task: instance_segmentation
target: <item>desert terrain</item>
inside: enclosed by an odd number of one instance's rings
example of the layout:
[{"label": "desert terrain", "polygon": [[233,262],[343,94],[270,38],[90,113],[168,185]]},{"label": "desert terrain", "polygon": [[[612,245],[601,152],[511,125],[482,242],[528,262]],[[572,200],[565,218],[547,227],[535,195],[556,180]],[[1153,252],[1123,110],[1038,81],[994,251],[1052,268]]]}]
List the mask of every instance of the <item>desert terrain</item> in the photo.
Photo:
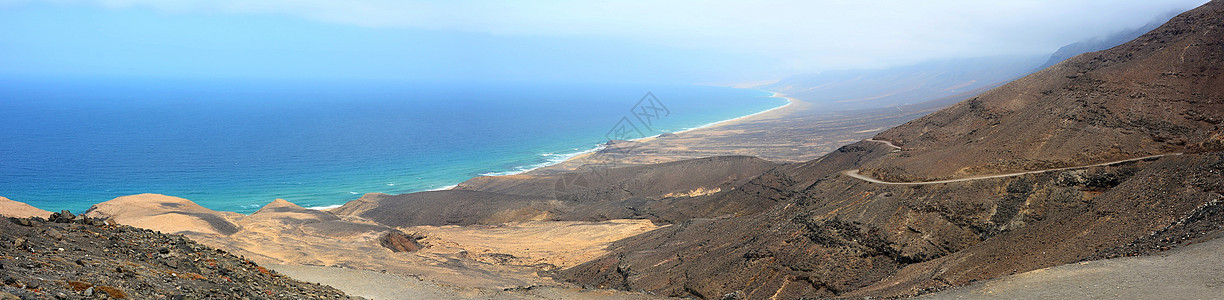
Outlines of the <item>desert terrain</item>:
[{"label": "desert terrain", "polygon": [[[1187,296],[1220,294],[1224,287],[1209,278],[1217,273],[1219,236],[1224,233],[1224,75],[1224,1],[1212,1],[1118,47],[1079,55],[1011,82],[912,104],[847,111],[822,111],[797,98],[784,108],[706,128],[638,141],[612,141],[602,150],[554,166],[519,175],[475,177],[451,189],[398,195],[370,194],[328,211],[312,210],[278,199],[249,215],[213,211],[181,198],[150,194],[122,197],[93,206],[84,216],[185,236],[301,279],[328,284],[353,295],[386,298],[425,296],[468,298],[629,298],[684,297],[707,299],[890,298],[921,296],[948,298],[997,296],[1006,298],[1107,297],[1170,293]],[[1174,286],[1144,271],[1187,279]]]}]

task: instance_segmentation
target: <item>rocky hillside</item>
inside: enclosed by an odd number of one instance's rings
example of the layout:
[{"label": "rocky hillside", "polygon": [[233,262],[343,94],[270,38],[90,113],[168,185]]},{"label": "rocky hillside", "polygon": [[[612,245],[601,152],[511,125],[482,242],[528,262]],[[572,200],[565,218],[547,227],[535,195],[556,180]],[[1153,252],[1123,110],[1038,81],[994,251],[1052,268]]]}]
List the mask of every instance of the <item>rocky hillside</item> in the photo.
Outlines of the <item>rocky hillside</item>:
[{"label": "rocky hillside", "polygon": [[348,297],[334,288],[297,281],[268,270],[248,260],[194,242],[182,236],[168,235],[91,218],[75,216],[65,211],[51,216],[51,221],[39,217],[0,220],[0,299],[141,299],[339,299]]},{"label": "rocky hillside", "polygon": [[369,194],[332,211],[338,215],[358,216],[390,226],[495,224],[509,222],[536,220],[563,221],[597,221],[628,218],[644,218],[666,223],[697,217],[712,217],[729,214],[759,212],[775,203],[771,201],[752,198],[727,198],[715,193],[736,190],[760,174],[775,167],[774,163],[754,157],[730,156],[697,159],[650,165],[624,167],[582,172],[550,175],[519,175],[474,178],[450,190],[395,195]]},{"label": "rocky hillside", "polygon": [[1212,3],[1182,15],[1128,43],[1103,51],[1080,55],[946,109],[881,133],[876,138],[890,141],[909,150],[905,156],[875,162],[864,166],[876,177],[898,180],[916,180],[1000,173],[1096,163],[1170,152],[1216,151],[1224,148],[1220,124],[1224,117],[1224,46],[1224,18],[1220,17],[1219,4]]},{"label": "rocky hillside", "polygon": [[[1219,124],[1224,117],[1224,76],[1220,76],[1224,47],[1224,1],[1215,1],[1183,14],[1138,39],[1106,51],[1085,54],[881,134],[876,139],[896,143],[900,149],[873,140],[852,144],[814,161],[774,168],[735,190],[711,197],[774,199],[777,203],[759,213],[719,218],[696,218],[614,243],[610,253],[597,260],[557,272],[558,277],[586,285],[703,298],[897,297],[918,294],[1012,274],[1094,258],[1144,254],[1191,242],[1224,230],[1224,157]],[[884,181],[912,181],[1031,170],[1046,171],[932,184],[880,184],[847,176],[844,171],[857,169]],[[1155,155],[1169,155],[1100,166],[1091,164]]]}]

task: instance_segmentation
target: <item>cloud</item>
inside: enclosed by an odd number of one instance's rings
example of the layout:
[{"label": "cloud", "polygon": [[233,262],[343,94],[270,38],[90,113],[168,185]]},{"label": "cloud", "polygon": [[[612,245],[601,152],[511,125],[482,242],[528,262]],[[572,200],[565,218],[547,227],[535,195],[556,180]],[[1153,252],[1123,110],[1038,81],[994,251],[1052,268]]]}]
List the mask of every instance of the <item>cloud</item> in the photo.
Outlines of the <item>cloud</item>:
[{"label": "cloud", "polygon": [[1018,0],[996,1],[962,0],[915,1],[906,0],[872,1],[770,1],[420,1],[362,0],[333,1],[303,0],[57,0],[57,4],[90,5],[112,9],[148,9],[177,14],[232,14],[283,15],[323,22],[366,27],[453,31],[512,37],[586,37],[629,41],[683,49],[711,50],[755,55],[783,62],[779,68],[795,72],[828,69],[875,67],[910,63],[937,58],[1048,53],[1068,43],[1143,25],[1156,15],[1172,10],[1187,10],[1206,0],[1130,1],[1082,0]]}]

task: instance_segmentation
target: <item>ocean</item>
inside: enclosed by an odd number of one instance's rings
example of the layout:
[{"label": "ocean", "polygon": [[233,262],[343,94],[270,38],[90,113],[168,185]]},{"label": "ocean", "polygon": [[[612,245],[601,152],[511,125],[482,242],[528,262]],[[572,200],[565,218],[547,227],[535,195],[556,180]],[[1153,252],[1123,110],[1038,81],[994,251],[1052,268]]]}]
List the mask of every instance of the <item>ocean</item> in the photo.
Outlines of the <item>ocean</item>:
[{"label": "ocean", "polygon": [[395,194],[446,188],[476,176],[514,174],[555,163],[595,148],[610,138],[636,138],[695,128],[785,105],[787,101],[760,90],[688,85],[659,85],[493,82],[410,82],[118,79],[77,79],[65,80],[33,79],[0,79],[0,196],[48,210],[85,211],[90,205],[126,195],[154,193],[186,198],[211,209],[249,213],[279,197],[306,207],[332,207],[373,192]]}]

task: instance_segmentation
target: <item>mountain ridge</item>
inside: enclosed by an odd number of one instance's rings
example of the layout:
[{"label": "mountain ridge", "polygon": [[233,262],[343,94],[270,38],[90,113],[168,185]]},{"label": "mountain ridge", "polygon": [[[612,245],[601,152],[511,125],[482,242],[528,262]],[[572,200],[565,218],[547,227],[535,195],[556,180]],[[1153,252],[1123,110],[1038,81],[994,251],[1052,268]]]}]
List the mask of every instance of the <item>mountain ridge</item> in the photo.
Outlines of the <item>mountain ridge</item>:
[{"label": "mountain ridge", "polygon": [[[1213,29],[1221,26],[1220,21],[1202,16],[1214,3],[1181,16],[1140,37],[1133,41],[1104,51],[1080,55],[940,111],[880,133],[874,138],[891,141],[912,150],[908,156],[868,166],[866,170],[877,178],[909,181],[1070,166],[1174,152],[1193,152],[1202,147],[1211,147],[1220,134],[1220,117],[1224,112],[1224,79],[1214,75],[1224,70],[1224,53],[1218,46],[1224,32]],[[1186,19],[1200,19],[1189,25]]]},{"label": "mountain ridge", "polygon": [[[780,166],[751,182],[767,188],[779,204],[756,214],[726,219],[693,219],[614,243],[610,255],[557,273],[562,279],[591,286],[648,291],[663,295],[705,298],[902,297],[932,292],[976,281],[1118,253],[1152,253],[1142,247],[1158,240],[1166,248],[1188,241],[1182,236],[1221,232],[1219,199],[1224,191],[1224,154],[1220,154],[1219,121],[1224,115],[1220,58],[1224,53],[1224,2],[1216,0],[1182,14],[1142,37],[1109,50],[1081,55],[877,135],[874,140],[890,141],[901,150],[871,140],[850,144],[814,161]],[[1085,168],[925,185],[880,185],[842,175],[840,171],[861,168],[874,177],[891,181],[920,181],[1078,166],[1178,152],[1183,154]]]}]

